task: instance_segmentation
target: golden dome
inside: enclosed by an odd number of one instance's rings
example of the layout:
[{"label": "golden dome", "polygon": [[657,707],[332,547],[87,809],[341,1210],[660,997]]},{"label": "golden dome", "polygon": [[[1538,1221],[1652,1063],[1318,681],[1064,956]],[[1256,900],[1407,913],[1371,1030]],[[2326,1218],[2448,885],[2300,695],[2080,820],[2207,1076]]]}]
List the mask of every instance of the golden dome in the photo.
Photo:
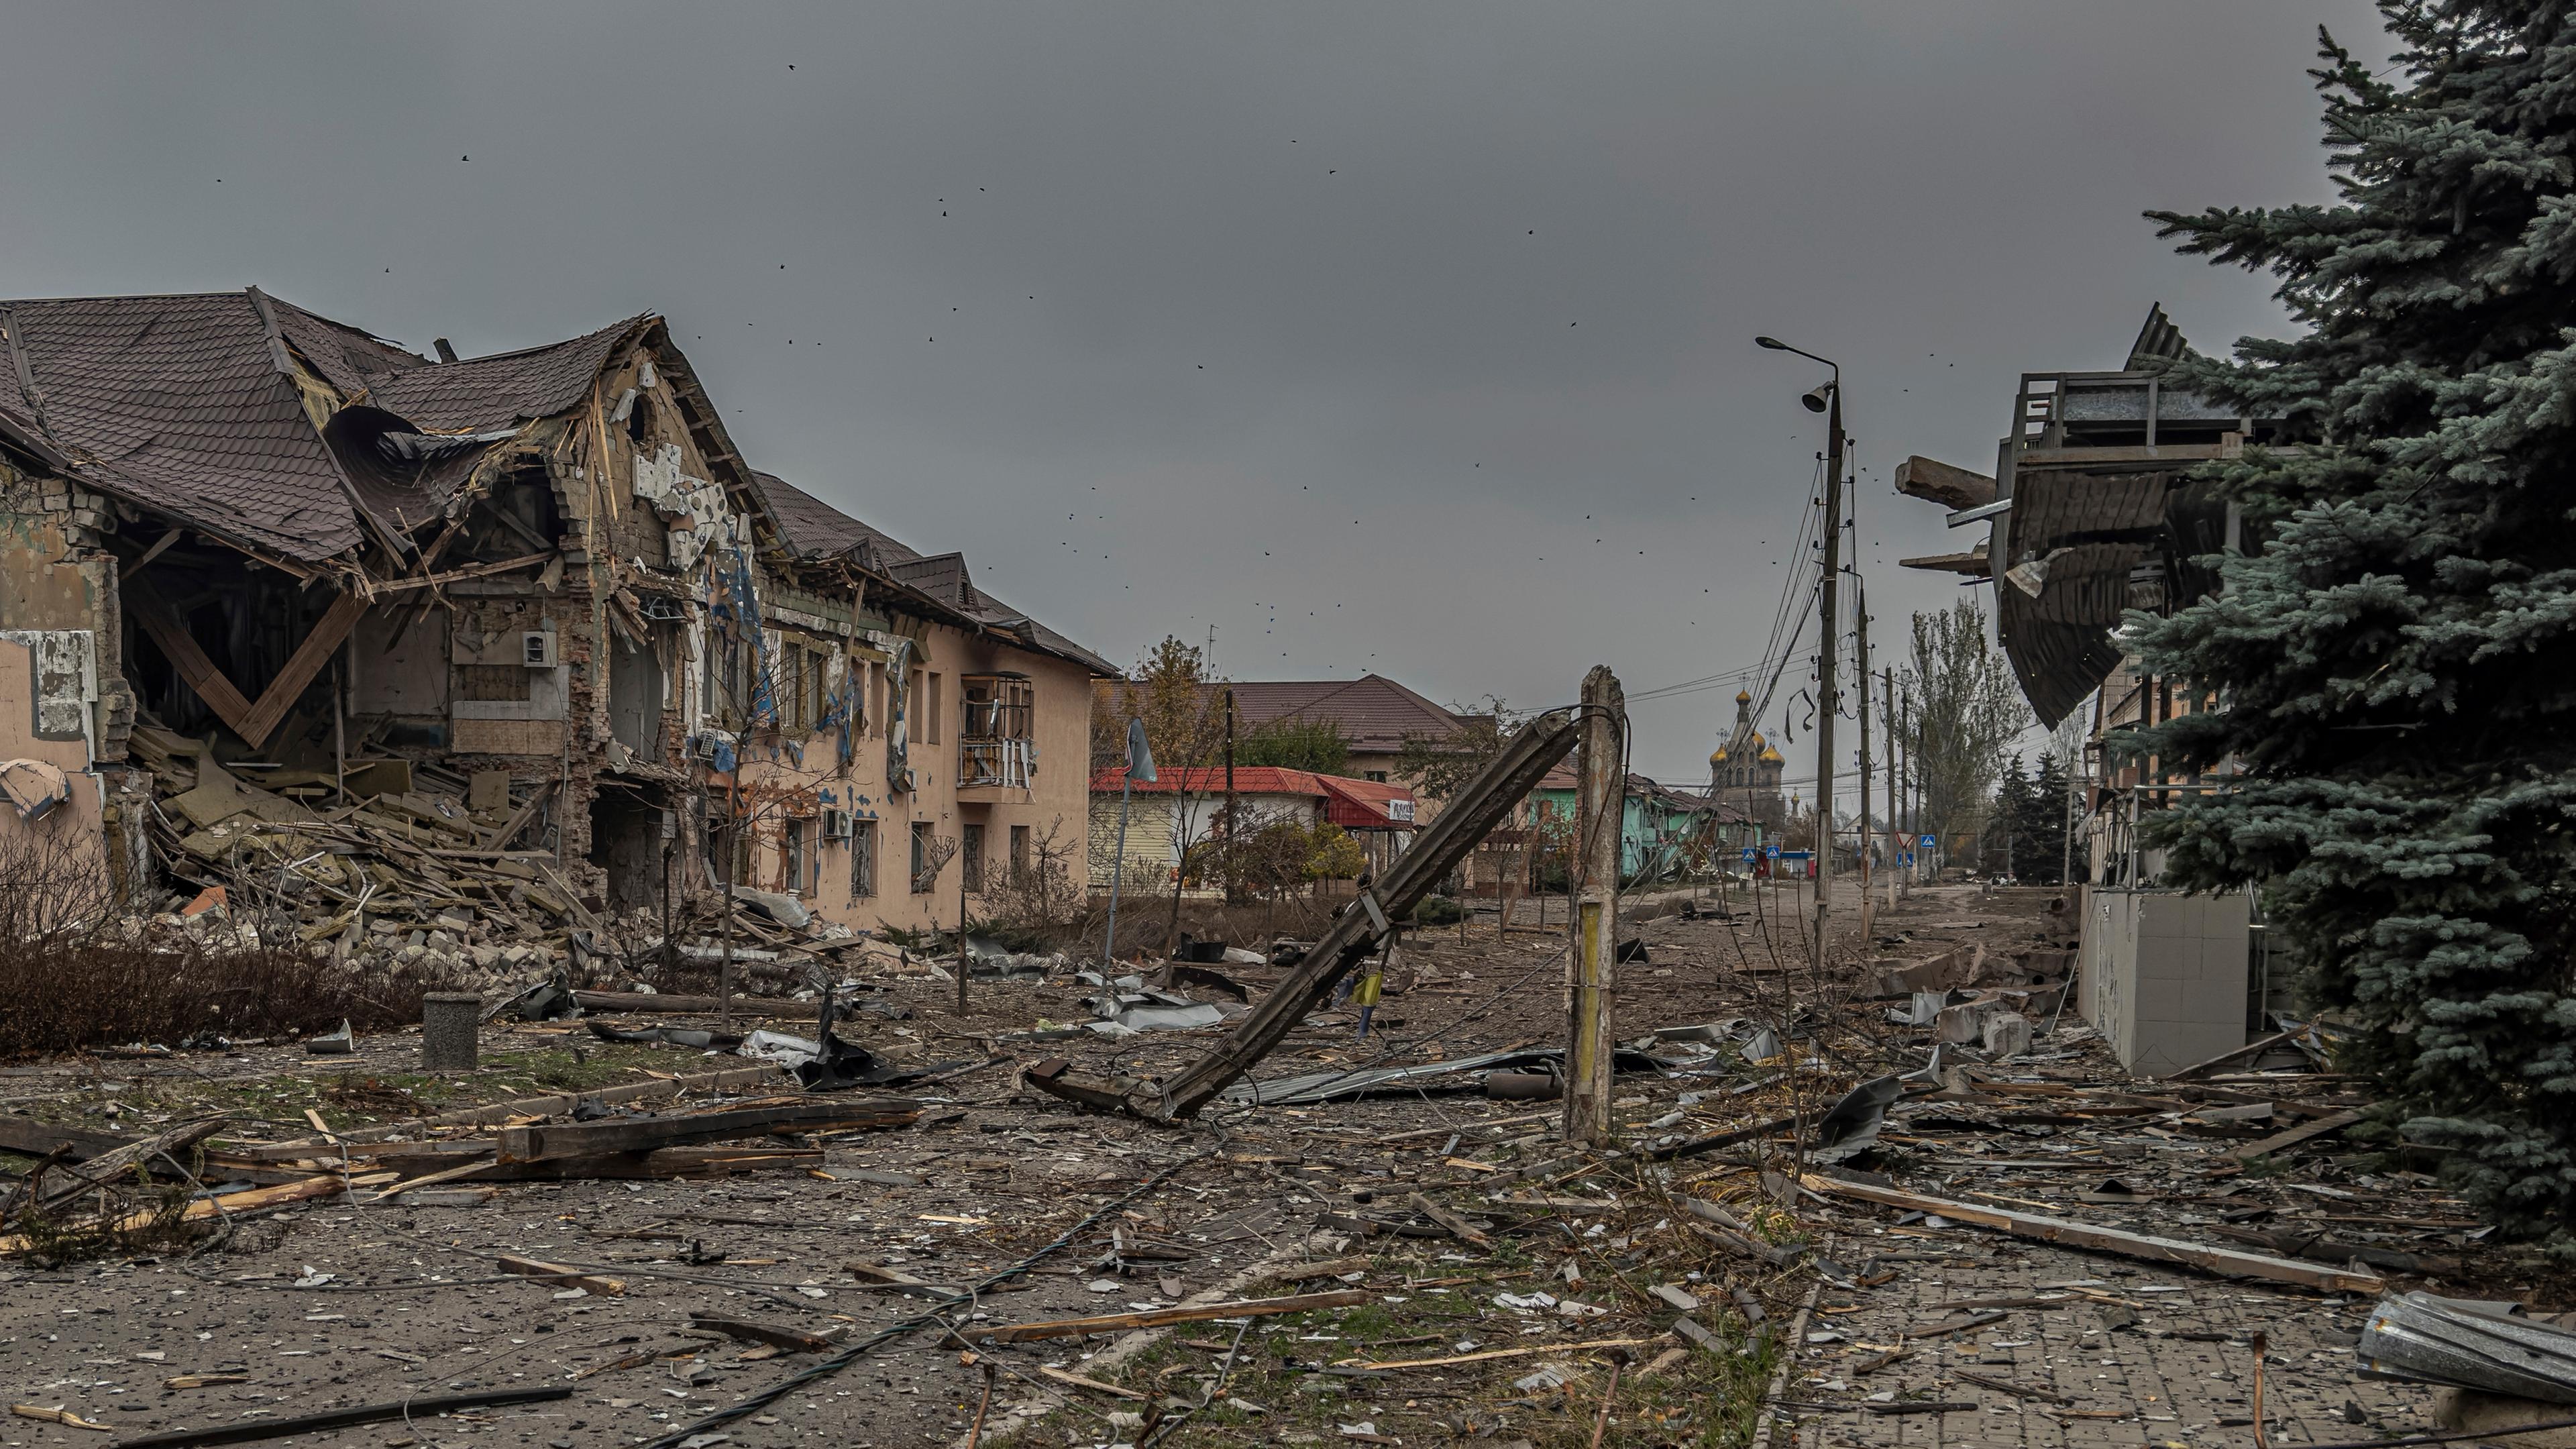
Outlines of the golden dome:
[{"label": "golden dome", "polygon": [[1726,750],[1722,744],[1712,754],[1709,758],[1711,764],[1719,764],[1725,762],[1728,757]]},{"label": "golden dome", "polygon": [[1766,744],[1764,737],[1758,730],[1749,735],[1749,745],[1756,747],[1762,747]]},{"label": "golden dome", "polygon": [[1762,763],[1783,763],[1783,757],[1773,748],[1765,747],[1758,758]]},{"label": "golden dome", "polygon": [[1749,691],[1740,689],[1735,699],[1740,704],[1750,702],[1751,698]]}]

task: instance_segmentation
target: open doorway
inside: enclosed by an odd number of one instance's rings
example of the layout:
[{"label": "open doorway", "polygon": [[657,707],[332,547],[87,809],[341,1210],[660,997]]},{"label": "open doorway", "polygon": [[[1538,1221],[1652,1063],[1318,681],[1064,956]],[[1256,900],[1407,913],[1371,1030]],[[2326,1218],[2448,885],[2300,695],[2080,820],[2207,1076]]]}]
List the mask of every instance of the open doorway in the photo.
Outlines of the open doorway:
[{"label": "open doorway", "polygon": [[662,893],[663,793],[659,785],[601,780],[590,808],[591,839],[590,862],[607,872],[606,904],[613,913],[657,908]]}]

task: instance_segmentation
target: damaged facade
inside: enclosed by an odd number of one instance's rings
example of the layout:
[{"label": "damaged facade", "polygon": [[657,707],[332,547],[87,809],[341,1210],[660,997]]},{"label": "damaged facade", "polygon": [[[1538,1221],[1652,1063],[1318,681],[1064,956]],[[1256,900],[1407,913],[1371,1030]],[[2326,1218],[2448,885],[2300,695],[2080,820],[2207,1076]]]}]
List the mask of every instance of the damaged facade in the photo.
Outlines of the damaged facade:
[{"label": "damaged facade", "polygon": [[2247,417],[2163,385],[2157,365],[2187,352],[2181,333],[2156,306],[2119,370],[2023,374],[1993,477],[1917,456],[1898,466],[1897,489],[1947,508],[1952,528],[1984,524],[1988,537],[1964,552],[1902,560],[1906,566],[1993,581],[1997,638],[2042,725],[2087,708],[2089,787],[2080,801],[2081,978],[2075,1000],[2128,1068],[2147,1073],[2175,1070],[2246,1042],[2286,1000],[2286,984],[2270,981],[2253,896],[2188,897],[2159,883],[2163,854],[2140,845],[2137,822],[2181,793],[2222,789],[2224,779],[2164,770],[2159,761],[2122,755],[2116,736],[2193,711],[2197,702],[2187,683],[2146,675],[2117,637],[2127,610],[2169,612],[2218,588],[2217,574],[2201,560],[2246,546],[2241,518],[2191,471],[2276,437],[2277,422]]},{"label": "damaged facade", "polygon": [[[252,290],[230,293],[0,302],[0,497],[0,778],[40,799],[49,767],[65,776],[60,804],[0,811],[0,832],[72,840],[101,854],[128,902],[147,905],[165,867],[188,881],[223,872],[227,827],[247,817],[281,829],[424,815],[471,840],[453,854],[549,869],[572,899],[530,892],[549,913],[658,911],[731,875],[855,927],[955,922],[958,886],[1039,857],[1046,833],[1081,838],[1089,682],[1106,664],[976,588],[960,555],[925,557],[746,464],[661,318],[643,315],[558,344],[460,361],[441,339],[437,361]],[[161,809],[155,795],[215,781],[227,791],[191,813]],[[906,870],[917,847],[952,864],[918,882]]]}]

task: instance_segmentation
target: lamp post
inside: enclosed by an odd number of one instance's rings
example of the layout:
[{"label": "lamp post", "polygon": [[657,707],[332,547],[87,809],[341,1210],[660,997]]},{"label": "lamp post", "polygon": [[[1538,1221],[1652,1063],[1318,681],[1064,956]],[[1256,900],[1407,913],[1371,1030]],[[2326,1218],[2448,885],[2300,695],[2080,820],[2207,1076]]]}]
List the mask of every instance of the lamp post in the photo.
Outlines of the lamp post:
[{"label": "lamp post", "polygon": [[1834,725],[1839,706],[1837,687],[1837,633],[1843,467],[1845,451],[1838,363],[1768,336],[1754,339],[1761,348],[1792,353],[1829,367],[1831,381],[1802,395],[1802,405],[1827,417],[1821,606],[1817,788],[1819,799],[1816,870],[1811,947],[1812,962],[1820,980],[1826,957],[1826,932],[1831,875],[1830,848],[1834,791]]}]

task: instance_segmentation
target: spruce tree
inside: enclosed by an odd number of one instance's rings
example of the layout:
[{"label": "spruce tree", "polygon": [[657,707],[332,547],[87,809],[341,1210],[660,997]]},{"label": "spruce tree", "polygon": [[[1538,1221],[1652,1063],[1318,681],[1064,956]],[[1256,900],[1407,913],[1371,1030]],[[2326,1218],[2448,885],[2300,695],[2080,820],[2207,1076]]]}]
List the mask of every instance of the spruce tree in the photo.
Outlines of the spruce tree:
[{"label": "spruce tree", "polygon": [[2029,868],[2022,870],[2022,879],[2045,884],[2062,884],[2068,857],[2068,776],[2055,753],[2043,753],[2034,772],[2032,818],[2028,834],[2033,854]]},{"label": "spruce tree", "polygon": [[2346,1063],[2378,1074],[2408,1140],[2446,1145],[2455,1178],[2509,1229],[2576,1250],[2576,1000],[2569,978],[2576,926],[2576,283],[2576,9],[2556,3],[2381,0],[2402,54],[2378,71],[2322,36],[2325,145],[2340,204],[2149,214],[2185,251],[2276,275],[2296,335],[2239,341],[2233,361],[2181,358],[2167,382],[2289,424],[2282,441],[2205,471],[2242,510],[2260,549],[2222,561],[2223,590],[2162,620],[2132,617],[2132,640],[2152,671],[2197,683],[2215,703],[2146,736],[2166,760],[2242,771],[2229,790],[2180,797],[2152,820],[2147,839],[2170,848],[2167,881],[2203,889],[2259,884],[2309,1000],[2358,1026]]}]

